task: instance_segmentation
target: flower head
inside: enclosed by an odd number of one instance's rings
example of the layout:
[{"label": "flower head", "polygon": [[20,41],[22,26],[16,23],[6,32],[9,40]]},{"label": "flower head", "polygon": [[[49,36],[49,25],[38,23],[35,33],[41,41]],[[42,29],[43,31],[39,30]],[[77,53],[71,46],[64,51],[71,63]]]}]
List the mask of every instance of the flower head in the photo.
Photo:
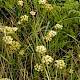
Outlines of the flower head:
[{"label": "flower head", "polygon": [[41,72],[39,71],[43,71],[43,65],[41,63],[39,66],[38,62],[34,67],[36,71]]},{"label": "flower head", "polygon": [[47,2],[44,7],[48,10],[50,10],[50,12],[53,8],[51,4],[47,4]]},{"label": "flower head", "polygon": [[21,21],[28,21],[28,16],[27,15],[23,15],[20,17]]},{"label": "flower head", "polygon": [[5,27],[1,27],[0,30],[6,34],[13,33],[19,29],[17,27],[13,27],[3,26]]},{"label": "flower head", "polygon": [[39,0],[39,4],[44,4],[48,1],[45,0]]},{"label": "flower head", "polygon": [[46,55],[42,57],[42,63],[48,64],[47,65],[53,61],[53,58],[51,56],[47,55]]},{"label": "flower head", "polygon": [[45,42],[47,42],[52,40],[52,36],[53,38],[56,34],[57,36],[57,32],[52,30],[50,30],[47,34],[44,39],[47,41]]},{"label": "flower head", "polygon": [[19,53],[19,55],[23,55],[24,54],[24,50],[20,50]]},{"label": "flower head", "polygon": [[31,11],[30,14],[34,16],[36,13],[37,12]]},{"label": "flower head", "polygon": [[0,78],[0,80],[11,80],[8,78]]},{"label": "flower head", "polygon": [[55,66],[58,66],[56,67],[61,69],[67,66],[65,64],[64,61],[64,60],[56,60],[55,63],[56,61]]},{"label": "flower head", "polygon": [[19,50],[21,46],[19,42],[17,41],[12,41],[12,43],[9,47],[10,50],[13,51]]},{"label": "flower head", "polygon": [[55,27],[55,29],[60,30],[64,27],[63,26],[59,24],[56,24]]},{"label": "flower head", "polygon": [[24,1],[20,0],[17,2],[18,5],[23,6],[23,2]]},{"label": "flower head", "polygon": [[13,38],[10,37],[12,36],[5,36],[4,35],[3,40],[6,44],[12,44]]},{"label": "flower head", "polygon": [[73,71],[75,70],[71,69],[70,69],[69,73],[72,74],[73,74]]},{"label": "flower head", "polygon": [[42,54],[46,52],[46,47],[42,45],[43,46],[37,46],[36,48],[36,52],[38,52]]}]

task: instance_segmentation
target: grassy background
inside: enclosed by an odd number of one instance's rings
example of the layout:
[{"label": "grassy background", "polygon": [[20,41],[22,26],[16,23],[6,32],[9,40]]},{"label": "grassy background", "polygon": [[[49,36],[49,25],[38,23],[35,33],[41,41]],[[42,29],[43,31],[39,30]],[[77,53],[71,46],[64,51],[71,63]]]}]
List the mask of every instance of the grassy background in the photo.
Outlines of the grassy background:
[{"label": "grassy background", "polygon": [[[12,80],[49,80],[45,73],[46,73],[46,71],[42,72],[38,72],[34,70],[34,66],[38,61],[38,63],[40,62],[40,58],[39,57],[36,53],[35,50],[36,46],[41,45],[42,45],[46,46],[47,50],[47,54],[52,56],[54,60],[52,64],[51,63],[49,67],[47,70],[48,75],[50,78],[50,80],[80,80],[80,56],[79,58],[80,52],[80,1],[76,0],[47,0],[47,3],[51,4],[53,8],[51,11],[44,8],[44,5],[39,4],[38,1],[39,0],[23,0],[24,4],[24,6],[20,7],[22,6],[17,5],[17,1],[19,0],[0,0],[0,23],[2,23],[0,26],[1,28],[1,25],[10,26],[12,27],[15,26],[19,28],[17,32],[13,35],[11,35],[14,39],[15,40],[19,41],[21,45],[21,48],[19,49],[23,49],[25,52],[25,54],[21,56],[22,55],[18,55],[20,50],[15,51],[17,52],[12,53],[7,50],[9,50],[7,46],[5,48],[5,45],[2,40],[3,34],[4,33],[0,33],[0,78],[4,78],[6,77],[11,79]],[[54,26],[58,23],[62,25],[63,25],[63,29],[53,38],[51,42],[46,42],[43,38],[49,30],[54,29]],[[62,70],[56,69],[54,65],[54,61],[57,59],[62,59],[65,61],[66,65],[66,69]],[[19,25],[18,24],[17,22],[19,21],[20,17],[21,16],[25,14],[29,16],[27,24],[26,22]],[[36,13],[35,17],[34,15],[33,17],[30,13],[31,10],[34,10]],[[74,71],[73,74],[70,74],[69,71],[71,67]],[[56,77],[57,75],[57,79]]]}]

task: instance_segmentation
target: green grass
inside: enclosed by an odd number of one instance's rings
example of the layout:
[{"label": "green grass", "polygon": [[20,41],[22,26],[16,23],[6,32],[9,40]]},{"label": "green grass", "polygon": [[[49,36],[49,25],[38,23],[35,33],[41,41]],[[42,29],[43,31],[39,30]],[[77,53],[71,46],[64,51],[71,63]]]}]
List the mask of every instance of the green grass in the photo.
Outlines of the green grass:
[{"label": "green grass", "polygon": [[[21,47],[15,51],[11,51],[9,47],[10,45],[5,44],[2,39],[3,38],[5,34],[4,33],[0,31],[0,78],[8,78],[12,80],[67,80],[80,80],[80,1],[76,0],[47,0],[47,4],[51,4],[51,5],[53,9],[51,10],[47,10],[47,8],[45,8],[45,4],[39,4],[38,0],[23,0],[24,3],[23,6],[21,6],[17,4],[18,0],[0,0],[0,28],[4,26],[17,27],[18,29],[15,33],[11,34],[7,34],[12,37],[14,41],[18,41],[20,43]],[[47,51],[45,54],[50,56],[53,58],[53,62],[48,65],[42,63],[41,58],[42,60],[42,58],[41,54],[36,52],[36,47],[43,45],[46,47]],[[62,30],[59,30],[56,36],[54,36],[50,42],[46,42],[46,40],[44,40],[44,38],[50,30],[53,30],[58,31],[55,29],[55,25],[58,24],[59,24],[63,26]],[[66,67],[61,69],[60,69],[55,66],[55,61],[58,60],[64,60]],[[43,71],[41,72],[36,71],[34,66],[38,63],[43,65]],[[18,21],[20,21],[22,15],[27,15],[28,17],[28,21],[22,21],[22,23],[18,25]],[[30,14],[30,11],[34,10],[36,13],[34,16]],[[24,50],[24,54],[22,55],[19,54],[20,50]],[[69,73],[70,69],[73,69],[73,74],[71,74]]]}]

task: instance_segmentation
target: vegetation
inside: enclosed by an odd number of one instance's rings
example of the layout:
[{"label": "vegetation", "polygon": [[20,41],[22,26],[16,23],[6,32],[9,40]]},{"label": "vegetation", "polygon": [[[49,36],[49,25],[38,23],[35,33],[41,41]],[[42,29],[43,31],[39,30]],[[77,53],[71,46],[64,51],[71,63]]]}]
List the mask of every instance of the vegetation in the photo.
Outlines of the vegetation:
[{"label": "vegetation", "polygon": [[80,80],[80,0],[34,0],[0,0],[0,80]]}]

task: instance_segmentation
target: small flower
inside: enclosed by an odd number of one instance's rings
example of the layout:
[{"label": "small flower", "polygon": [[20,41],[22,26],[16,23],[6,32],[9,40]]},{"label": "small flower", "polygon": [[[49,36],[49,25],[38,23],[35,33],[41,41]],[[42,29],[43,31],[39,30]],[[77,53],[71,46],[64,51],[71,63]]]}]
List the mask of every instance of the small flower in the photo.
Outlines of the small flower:
[{"label": "small flower", "polygon": [[51,56],[47,55],[46,55],[42,57],[42,63],[48,64],[47,65],[53,61],[53,58]]},{"label": "small flower", "polygon": [[48,1],[45,0],[39,0],[39,4],[44,4]]},{"label": "small flower", "polygon": [[20,21],[18,21],[19,26],[22,22]]},{"label": "small flower", "polygon": [[24,54],[24,50],[20,50],[19,53],[19,55],[23,55]]},{"label": "small flower", "polygon": [[55,29],[60,30],[64,27],[63,26],[59,24],[56,24],[55,27]]},{"label": "small flower", "polygon": [[24,1],[20,0],[17,2],[18,5],[23,6],[23,2]]},{"label": "small flower", "polygon": [[14,33],[14,32],[18,30],[18,28],[16,27],[11,27],[5,26],[1,28],[0,29],[0,30],[6,34]]},{"label": "small flower", "polygon": [[44,54],[46,51],[46,46],[45,48],[42,44],[42,46],[37,46],[36,48],[36,52],[38,52],[42,54]]},{"label": "small flower", "polygon": [[44,7],[48,10],[52,10],[53,8],[51,4],[47,4],[47,2]]},{"label": "small flower", "polygon": [[75,70],[71,69],[70,69],[69,73],[72,74],[73,74],[73,71]]},{"label": "small flower", "polygon": [[20,17],[21,21],[28,21],[28,16],[27,15],[23,15]]},{"label": "small flower", "polygon": [[58,66],[56,67],[61,69],[67,66],[65,64],[64,61],[64,60],[56,60],[55,63],[56,61],[55,66]]},{"label": "small flower", "polygon": [[39,71],[43,71],[43,65],[41,63],[39,66],[38,62],[34,67],[36,71],[41,72]]},{"label": "small flower", "polygon": [[31,11],[30,14],[34,16],[36,13],[37,12]]},{"label": "small flower", "polygon": [[78,54],[79,59],[80,58],[80,54]]},{"label": "small flower", "polygon": [[16,27],[12,27],[12,31],[14,32],[18,30],[18,28]]},{"label": "small flower", "polygon": [[52,36],[53,38],[56,34],[57,36],[57,32],[52,30],[50,30],[47,34],[44,39],[47,41],[45,42],[47,42],[52,40]]},{"label": "small flower", "polygon": [[12,44],[13,38],[10,37],[12,36],[5,36],[4,35],[3,40],[6,44]]},{"label": "small flower", "polygon": [[11,80],[8,78],[0,78],[0,80]]},{"label": "small flower", "polygon": [[19,50],[21,46],[19,42],[17,41],[12,41],[12,43],[9,47],[10,50],[13,51]]}]

